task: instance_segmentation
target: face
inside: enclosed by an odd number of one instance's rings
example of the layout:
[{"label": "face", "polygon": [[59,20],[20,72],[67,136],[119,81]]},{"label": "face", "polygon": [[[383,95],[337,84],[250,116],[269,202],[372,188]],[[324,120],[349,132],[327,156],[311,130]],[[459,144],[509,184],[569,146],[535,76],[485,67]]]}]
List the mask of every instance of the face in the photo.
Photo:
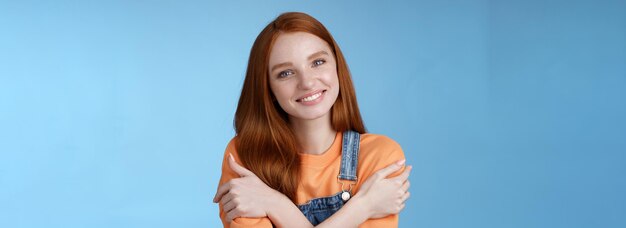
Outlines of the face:
[{"label": "face", "polygon": [[339,86],[335,59],[329,46],[325,41],[314,35],[304,32],[295,32],[280,34],[272,48],[269,58],[269,81],[272,92],[283,110],[290,115],[290,119],[309,120],[325,117],[329,117],[331,108],[337,98],[339,91]]}]

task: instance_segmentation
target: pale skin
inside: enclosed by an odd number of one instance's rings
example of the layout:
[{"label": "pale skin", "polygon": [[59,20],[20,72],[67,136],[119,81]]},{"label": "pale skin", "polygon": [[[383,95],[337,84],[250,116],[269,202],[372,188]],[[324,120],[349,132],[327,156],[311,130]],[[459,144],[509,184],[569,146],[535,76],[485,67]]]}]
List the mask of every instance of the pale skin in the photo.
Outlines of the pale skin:
[{"label": "pale skin", "polygon": [[[289,114],[289,121],[303,153],[320,154],[326,151],[332,144],[337,133],[331,126],[330,109],[337,98],[339,91],[339,86],[335,60],[327,43],[316,36],[304,32],[282,33],[277,39],[270,53],[269,66],[270,87],[282,109]],[[233,179],[219,187],[213,201],[222,204],[228,222],[238,217],[268,217],[278,227],[313,227],[292,201],[281,193],[267,186],[255,174],[241,166],[230,156],[229,167],[241,177]],[[358,193],[354,196],[336,213],[322,223],[317,227],[355,227],[371,218],[379,218],[398,213],[403,209],[410,194],[407,190],[410,186],[408,178],[412,166],[408,166],[399,176],[388,178],[388,176],[401,169],[405,163],[403,159],[376,172],[363,183]]]}]

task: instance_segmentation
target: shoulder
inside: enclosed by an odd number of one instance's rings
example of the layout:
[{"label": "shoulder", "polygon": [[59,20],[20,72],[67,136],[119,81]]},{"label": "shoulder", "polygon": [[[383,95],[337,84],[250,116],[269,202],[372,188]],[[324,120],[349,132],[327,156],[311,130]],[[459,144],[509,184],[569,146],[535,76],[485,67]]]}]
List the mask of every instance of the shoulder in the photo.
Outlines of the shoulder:
[{"label": "shoulder", "polygon": [[229,155],[230,154],[232,154],[235,158],[238,162],[239,161],[237,149],[238,136],[234,136],[227,144],[223,156],[225,162]]},{"label": "shoulder", "polygon": [[[366,133],[361,135],[361,141],[359,151],[357,170],[360,184],[376,172],[398,161],[405,159],[404,153],[399,143],[389,137],[383,135]],[[402,171],[401,169],[388,176],[391,177],[399,175]],[[357,191],[360,188],[358,184]]]},{"label": "shoulder", "polygon": [[[235,159],[236,163],[242,164],[238,157],[236,146],[237,145],[238,137],[234,136],[228,143],[225,150],[223,159],[222,164],[222,173],[218,187],[227,182],[240,176],[232,170],[228,164],[229,154],[232,154]],[[225,218],[226,214],[223,209],[223,205],[219,203],[219,214],[224,226],[233,228],[236,227],[273,227],[271,221],[268,217],[252,218],[235,218],[232,222],[228,223]]]},{"label": "shoulder", "polygon": [[229,155],[232,154],[235,159],[235,161],[241,164],[240,160],[239,159],[236,147],[237,137],[238,136],[234,136],[228,143],[226,147],[223,155],[222,164],[221,169],[222,167],[222,176],[220,180],[220,185],[225,182],[229,181],[230,179],[238,177],[238,175],[231,169],[229,164],[228,163]]},{"label": "shoulder", "polygon": [[367,166],[374,168],[380,168],[388,165],[396,161],[401,160],[405,158],[403,150],[399,144],[394,140],[384,135],[366,133],[361,135],[359,155],[359,161],[360,165]]},{"label": "shoulder", "polygon": [[229,151],[236,151],[236,143],[238,139],[238,136],[234,136],[227,144],[226,149],[227,153]]},{"label": "shoulder", "polygon": [[360,146],[361,144],[361,149],[385,149],[402,150],[400,145],[394,140],[384,135],[377,134],[365,133],[366,134],[361,134]]}]

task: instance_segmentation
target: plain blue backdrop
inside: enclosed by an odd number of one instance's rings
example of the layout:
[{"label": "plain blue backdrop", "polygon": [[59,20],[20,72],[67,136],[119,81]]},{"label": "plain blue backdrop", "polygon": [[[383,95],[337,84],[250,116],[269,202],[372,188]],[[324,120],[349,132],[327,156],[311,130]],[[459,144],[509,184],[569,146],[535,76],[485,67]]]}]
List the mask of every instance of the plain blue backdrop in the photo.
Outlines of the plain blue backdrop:
[{"label": "plain blue backdrop", "polygon": [[210,202],[217,186],[224,147],[234,135],[232,122],[246,67],[249,50],[261,29],[283,11],[302,11],[310,14],[326,25],[344,51],[354,79],[362,114],[369,132],[387,135],[400,143],[413,169],[411,197],[401,216],[400,227],[626,227],[626,1],[531,0],[503,1],[198,1],[0,1],[0,227],[219,227],[218,206]]}]

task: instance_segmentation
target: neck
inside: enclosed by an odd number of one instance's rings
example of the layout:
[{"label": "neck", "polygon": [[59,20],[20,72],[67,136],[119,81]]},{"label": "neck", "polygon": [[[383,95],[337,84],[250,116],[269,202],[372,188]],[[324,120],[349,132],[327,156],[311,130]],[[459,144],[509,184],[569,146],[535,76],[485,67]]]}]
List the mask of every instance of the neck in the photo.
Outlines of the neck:
[{"label": "neck", "polygon": [[330,148],[334,141],[337,132],[332,128],[329,114],[313,120],[304,120],[292,118],[290,119],[290,123],[300,146],[302,150],[301,153],[312,154],[322,154]]}]

